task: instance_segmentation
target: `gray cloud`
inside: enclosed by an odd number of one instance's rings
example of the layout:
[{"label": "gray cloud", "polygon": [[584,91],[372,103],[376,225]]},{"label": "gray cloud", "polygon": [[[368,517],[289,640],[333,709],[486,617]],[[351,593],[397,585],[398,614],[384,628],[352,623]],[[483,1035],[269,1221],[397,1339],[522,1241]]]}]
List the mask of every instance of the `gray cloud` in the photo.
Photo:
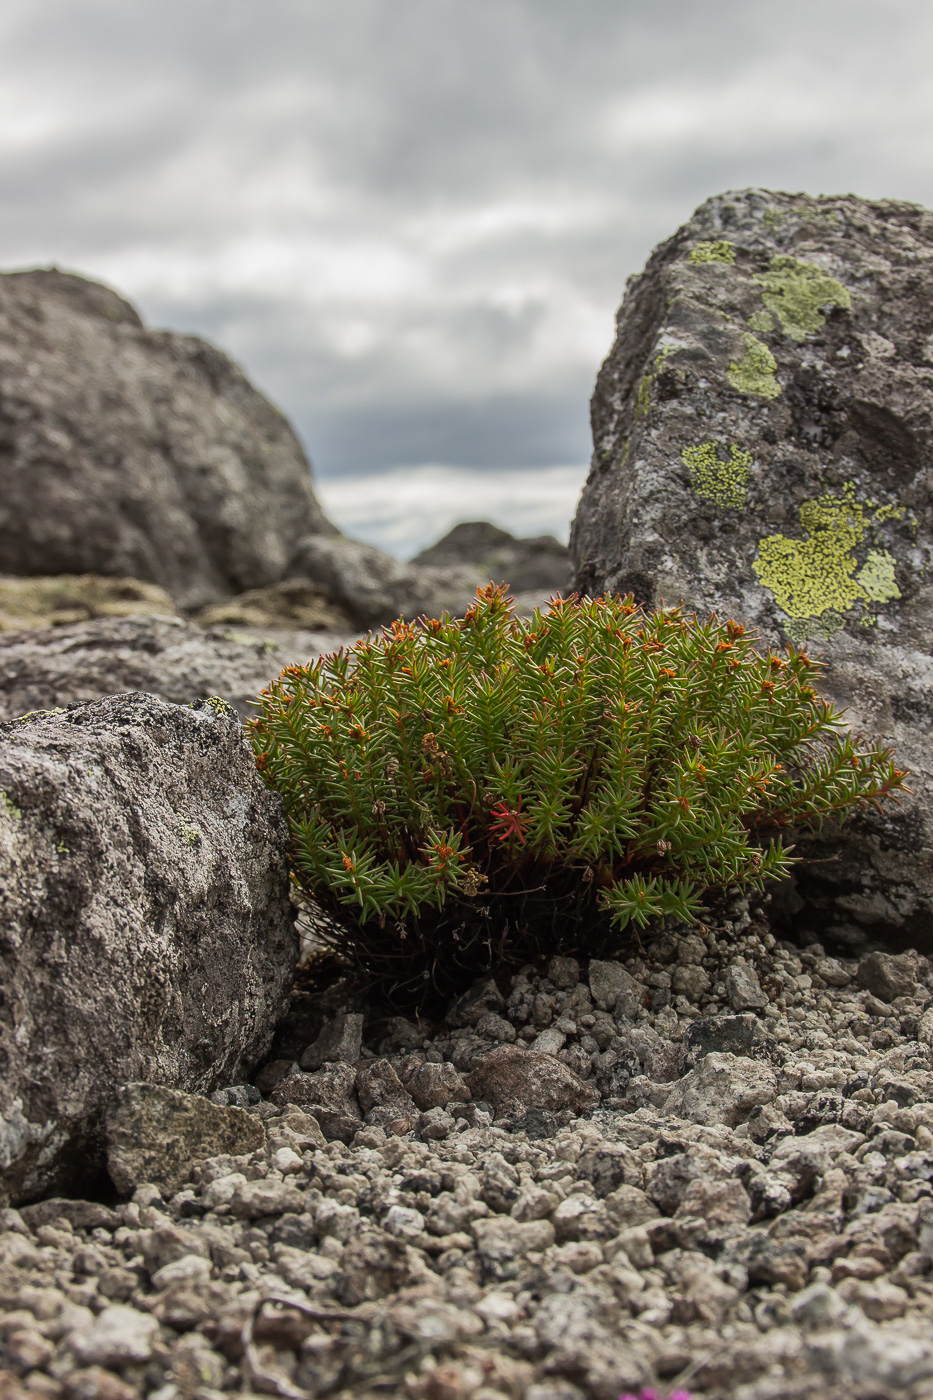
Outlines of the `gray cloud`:
[{"label": "gray cloud", "polygon": [[[929,135],[933,98],[927,76],[933,14],[920,0],[790,0],[780,8],[737,0],[698,5],[690,0],[470,0],[161,0],[159,6],[127,5],[124,0],[7,0],[0,22],[0,178],[3,194],[0,266],[54,262],[107,280],[134,299],[152,323],[205,334],[229,350],[294,420],[341,508],[380,477],[396,482],[407,467],[419,484],[410,539],[420,538],[477,472],[477,498],[507,525],[519,520],[514,474],[551,469],[552,528],[565,528],[574,464],[581,478],[588,453],[587,400],[626,277],[710,193],[751,184],[932,201]],[[381,537],[407,548],[398,522]]]}]

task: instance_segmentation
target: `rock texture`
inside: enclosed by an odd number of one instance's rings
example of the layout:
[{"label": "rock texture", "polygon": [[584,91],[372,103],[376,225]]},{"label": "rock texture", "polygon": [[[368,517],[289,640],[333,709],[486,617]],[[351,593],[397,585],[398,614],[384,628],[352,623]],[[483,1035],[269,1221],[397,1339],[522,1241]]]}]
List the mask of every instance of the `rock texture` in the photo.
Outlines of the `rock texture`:
[{"label": "rock texture", "polygon": [[85,1179],[102,1160],[102,1117],[114,1088],[122,1081],[139,1079],[201,1093],[241,1077],[266,1052],[289,989],[297,950],[285,860],[286,833],[277,798],[264,787],[235,714],[220,701],[184,708],[134,693],[0,725],[0,902],[4,911],[0,958],[0,1187],[18,1200]]},{"label": "rock texture", "polygon": [[[57,1198],[0,1213],[0,1393],[7,1399],[156,1396],[163,1400],[230,1394],[413,1400],[618,1400],[619,1395],[757,1400],[929,1400],[933,1378],[933,1110],[931,965],[896,966],[898,994],[890,1004],[877,999],[878,962],[828,957],[824,948],[775,941],[762,911],[740,899],[711,919],[708,937],[663,935],[638,956],[585,968],[566,957],[502,980],[496,1011],[467,1019],[450,1007],[445,1026],[385,1030],[383,1008],[367,1007],[358,1059],[313,1075],[320,1101],[340,1093],[358,1106],[344,1141],[331,1125],[324,1140],[315,1114],[235,1084],[225,1094],[254,1104],[231,1118],[201,1098],[131,1086],[134,1161],[119,1204]],[[457,1063],[501,1079],[502,1051],[559,1026],[565,1043],[557,1056],[526,1055],[575,1085],[579,1104],[523,1116],[470,1099]],[[738,1018],[732,1013],[725,983],[742,966],[768,991],[764,1009]],[[706,973],[707,991],[675,995],[671,975],[684,956]],[[352,1054],[340,991],[330,988],[331,1045]],[[293,1010],[287,1018],[297,1057],[323,1038]],[[193,1147],[188,1178],[162,1180],[182,1138]],[[644,1002],[625,1011],[608,993],[631,980],[644,988]],[[492,1000],[488,978],[473,997],[473,1009]]]},{"label": "rock texture", "polygon": [[297,541],[311,531],[332,531],[314,495],[307,458],[287,422],[220,350],[197,338],[146,329],[131,305],[105,286],[52,268],[0,276],[0,567],[13,575],[83,574],[128,575],[163,586],[184,607],[196,607],[280,580]]},{"label": "rock texture", "polygon": [[264,1135],[260,1124],[240,1107],[218,1105],[198,1096],[146,1083],[131,1083],[119,1086],[106,1117],[107,1170],[117,1190],[128,1197],[141,1183],[152,1182],[171,1195],[181,1188],[201,1162],[224,1153],[237,1154],[252,1152],[263,1145]]},{"label": "rock texture", "polygon": [[285,633],[281,641],[242,639],[218,628],[207,631],[168,616],[101,619],[62,627],[0,635],[0,719],[10,719],[37,709],[61,707],[129,690],[149,692],[173,703],[186,705],[192,700],[219,694],[245,718],[258,692],[288,664],[304,662],[350,638],[312,633]]},{"label": "rock texture", "polygon": [[632,591],[641,603],[680,603],[745,619],[770,643],[807,642],[828,661],[822,689],[850,711],[851,725],[893,741],[901,765],[911,768],[916,796],[890,811],[849,824],[843,843],[830,836],[800,843],[797,853],[821,857],[798,871],[796,906],[814,929],[858,927],[905,942],[929,939],[933,914],[933,621],[931,499],[933,352],[933,213],[902,203],[784,195],[752,190],[715,197],[653,254],[643,273],[631,280],[619,315],[617,340],[600,373],[592,405],[594,459],[571,535],[579,588],[589,593]]}]

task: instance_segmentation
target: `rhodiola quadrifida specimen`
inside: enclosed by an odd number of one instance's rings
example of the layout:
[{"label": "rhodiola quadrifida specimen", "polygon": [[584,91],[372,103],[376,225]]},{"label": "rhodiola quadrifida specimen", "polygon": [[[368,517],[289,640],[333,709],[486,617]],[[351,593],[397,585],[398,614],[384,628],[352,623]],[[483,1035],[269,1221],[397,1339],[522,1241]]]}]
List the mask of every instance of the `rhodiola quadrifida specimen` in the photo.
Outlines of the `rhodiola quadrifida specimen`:
[{"label": "rhodiola quadrifida specimen", "polygon": [[759,889],[791,868],[787,835],[882,800],[905,783],[883,744],[861,745],[813,685],[820,667],[801,649],[760,653],[742,624],[665,609],[647,613],[625,598],[557,599],[527,620],[516,619],[504,589],[488,586],[463,617],[403,622],[306,666],[291,666],[260,696],[261,714],[249,723],[259,769],[285,800],[294,880],[333,920],[328,938],[336,953],[403,999],[454,988],[479,971],[555,951],[605,952],[620,944],[621,931],[665,916],[692,923],[704,914],[704,900],[731,886]]}]

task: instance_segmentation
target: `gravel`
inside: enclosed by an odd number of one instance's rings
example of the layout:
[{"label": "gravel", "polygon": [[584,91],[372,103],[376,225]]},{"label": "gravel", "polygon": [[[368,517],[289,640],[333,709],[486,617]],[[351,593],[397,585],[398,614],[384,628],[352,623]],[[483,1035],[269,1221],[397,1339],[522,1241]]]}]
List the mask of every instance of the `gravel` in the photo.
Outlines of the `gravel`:
[{"label": "gravel", "polygon": [[662,934],[637,957],[582,966],[569,957],[476,986],[432,1029],[397,1017],[379,1022],[338,998],[299,1041],[300,1015],[256,1080],[189,1103],[208,1117],[222,1105],[249,1115],[264,1132],[258,1148],[202,1159],[179,1186],[170,1126],[150,1152],[123,1156],[125,1175],[137,1159],[149,1179],[124,1181],[123,1202],[51,1200],[0,1212],[0,1399],[209,1400],[222,1394],[469,1400],[606,1400],[647,1389],[727,1400],[883,1400],[933,1397],[933,968],[918,954],[873,953],[860,960],[775,940],[764,914],[738,898],[709,933]]}]

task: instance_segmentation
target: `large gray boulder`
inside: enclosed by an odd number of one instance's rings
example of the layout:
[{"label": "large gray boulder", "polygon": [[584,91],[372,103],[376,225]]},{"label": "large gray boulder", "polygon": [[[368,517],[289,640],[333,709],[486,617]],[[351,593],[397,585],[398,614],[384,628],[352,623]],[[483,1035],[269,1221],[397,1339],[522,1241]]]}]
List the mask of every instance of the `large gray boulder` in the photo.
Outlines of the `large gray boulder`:
[{"label": "large gray boulder", "polygon": [[280,580],[298,539],[313,531],[333,531],[315,497],[307,458],[287,421],[249,382],[228,356],[199,338],[146,329],[130,303],[98,283],[50,268],[0,275],[0,473],[0,571],[17,575],[93,573],[130,576],[162,586],[183,606],[193,608]]},{"label": "large gray boulder", "polygon": [[929,941],[933,930],[933,612],[931,506],[933,351],[933,214],[911,204],[745,191],[714,197],[652,255],[643,273],[629,281],[612,351],[601,370],[591,406],[595,455],[570,538],[578,588],[590,594],[631,591],[644,604],[677,603],[750,621],[767,643],[807,642],[827,660],[822,689],[850,711],[851,724],[895,743],[899,763],[912,769],[915,794],[896,808],[851,822],[842,841],[829,834],[797,847],[821,861],[799,867],[795,900],[800,918],[818,932],[866,930],[905,941]]},{"label": "large gray boulder", "polygon": [[137,693],[0,725],[0,1190],[16,1201],[87,1184],[102,1164],[104,1115],[119,1084],[137,1080],[202,1094],[245,1077],[265,1053],[290,989],[297,949],[285,856],[287,837],[279,799],[264,787],[237,717],[220,701],[183,708]]},{"label": "large gray boulder", "polygon": [[280,641],[230,634],[219,628],[207,631],[172,617],[100,618],[64,626],[0,634],[0,720],[10,719],[34,710],[61,707],[125,691],[145,691],[179,704],[213,695],[222,696],[244,717],[258,712],[249,703],[288,664],[303,663],[351,638],[299,631],[283,631]]}]

